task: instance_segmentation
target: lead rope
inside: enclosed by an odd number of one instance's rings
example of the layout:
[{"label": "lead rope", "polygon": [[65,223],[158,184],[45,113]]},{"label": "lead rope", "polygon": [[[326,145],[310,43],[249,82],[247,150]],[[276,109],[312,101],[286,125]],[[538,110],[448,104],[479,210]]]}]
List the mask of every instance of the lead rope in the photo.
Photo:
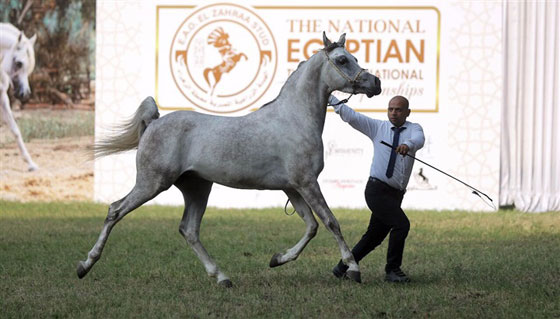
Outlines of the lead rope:
[{"label": "lead rope", "polygon": [[287,216],[292,216],[296,211],[294,207],[294,210],[290,213],[288,213],[287,210],[288,203],[291,201],[288,199],[285,205],[284,210],[284,211]]}]

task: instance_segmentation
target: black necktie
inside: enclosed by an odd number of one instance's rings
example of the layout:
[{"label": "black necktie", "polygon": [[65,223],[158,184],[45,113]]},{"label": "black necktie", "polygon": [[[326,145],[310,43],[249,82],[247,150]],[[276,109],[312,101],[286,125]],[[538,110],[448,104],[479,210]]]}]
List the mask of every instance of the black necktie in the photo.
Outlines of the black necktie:
[{"label": "black necktie", "polygon": [[391,128],[394,132],[393,142],[392,145],[393,149],[391,152],[390,158],[386,172],[386,174],[387,178],[391,178],[393,175],[394,167],[396,159],[397,154],[395,150],[398,147],[399,139],[400,132],[406,128],[407,127],[393,127]]}]

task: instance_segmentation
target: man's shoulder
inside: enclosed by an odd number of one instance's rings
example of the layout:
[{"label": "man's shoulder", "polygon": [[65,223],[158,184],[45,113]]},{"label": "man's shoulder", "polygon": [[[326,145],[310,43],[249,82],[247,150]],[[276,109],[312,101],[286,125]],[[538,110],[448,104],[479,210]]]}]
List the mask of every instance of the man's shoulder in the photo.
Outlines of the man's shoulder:
[{"label": "man's shoulder", "polygon": [[416,127],[422,129],[422,126],[418,123],[407,121],[405,122],[405,126],[414,127]]}]

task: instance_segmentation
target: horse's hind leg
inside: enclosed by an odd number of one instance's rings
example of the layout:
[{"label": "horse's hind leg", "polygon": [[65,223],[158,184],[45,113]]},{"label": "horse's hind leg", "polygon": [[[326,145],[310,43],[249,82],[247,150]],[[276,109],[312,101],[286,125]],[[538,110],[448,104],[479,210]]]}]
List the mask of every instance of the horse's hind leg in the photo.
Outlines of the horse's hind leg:
[{"label": "horse's hind leg", "polygon": [[90,251],[86,260],[78,262],[77,271],[78,278],[83,278],[91,269],[93,266],[99,259],[112,229],[115,225],[118,222],[129,213],[157,195],[162,191],[168,188],[163,186],[162,184],[152,180],[148,182],[139,183],[137,177],[137,182],[131,192],[122,199],[111,204],[109,208],[107,217],[105,220],[104,225],[96,243]]},{"label": "horse's hind leg", "polygon": [[228,287],[233,287],[230,279],[220,270],[215,262],[210,256],[202,244],[199,237],[201,221],[206,209],[208,199],[212,186],[212,182],[193,176],[183,176],[174,184],[180,189],[183,194],[185,202],[185,210],[180,225],[179,230],[204,266],[209,276],[217,278],[218,284]]},{"label": "horse's hind leg", "polygon": [[313,215],[311,210],[303,198],[295,190],[284,190],[299,216],[306,222],[306,231],[304,235],[295,246],[287,250],[284,254],[278,253],[273,256],[270,262],[270,267],[274,267],[282,265],[290,261],[296,260],[309,242],[317,233],[318,224]]},{"label": "horse's hind leg", "polygon": [[301,187],[298,191],[309,205],[322,221],[327,229],[332,232],[339,246],[341,253],[343,262],[349,266],[347,273],[348,277],[357,282],[361,282],[361,277],[359,267],[347,245],[342,235],[338,221],[329,208],[323,196],[318,183],[314,182],[306,187]]}]

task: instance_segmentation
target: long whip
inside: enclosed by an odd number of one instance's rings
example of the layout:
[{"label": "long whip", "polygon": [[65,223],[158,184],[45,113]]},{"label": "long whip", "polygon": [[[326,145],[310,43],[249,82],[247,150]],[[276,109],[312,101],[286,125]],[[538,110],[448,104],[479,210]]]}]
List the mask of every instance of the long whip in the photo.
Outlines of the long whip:
[{"label": "long whip", "polygon": [[[493,202],[492,198],[491,198],[486,194],[470,185],[455,177],[429,164],[424,161],[417,158],[407,153],[407,154],[404,155],[411,157],[411,158],[424,164],[457,181],[461,183],[471,189],[473,194],[474,194],[481,198],[483,202],[487,204],[495,210],[497,209]],[[393,146],[388,143],[384,141],[381,141],[382,144],[396,151],[396,150]],[[487,203],[481,195],[484,195],[490,202],[490,204]]]}]

